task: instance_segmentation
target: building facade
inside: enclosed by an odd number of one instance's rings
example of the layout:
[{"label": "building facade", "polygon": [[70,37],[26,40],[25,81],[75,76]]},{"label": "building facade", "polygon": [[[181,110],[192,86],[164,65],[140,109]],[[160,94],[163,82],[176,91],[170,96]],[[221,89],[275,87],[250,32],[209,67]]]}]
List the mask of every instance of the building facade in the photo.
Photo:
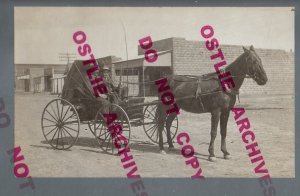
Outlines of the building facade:
[{"label": "building facade", "polygon": [[[124,86],[128,86],[130,96],[157,96],[157,87],[150,82],[171,74],[184,75],[195,75],[200,76],[214,71],[213,65],[210,59],[211,54],[205,47],[205,43],[200,41],[192,41],[181,38],[169,38],[161,40],[154,41],[152,48],[158,52],[158,58],[155,62],[151,63],[144,60],[144,50],[138,46],[138,52],[139,58],[124,61],[120,58],[113,56],[104,57],[97,59],[98,64],[100,68],[105,65],[110,67],[115,85],[120,83]],[[294,53],[282,50],[270,49],[261,49],[255,48],[256,52],[262,60],[263,65],[268,77],[268,81],[266,85],[262,86],[257,85],[252,79],[246,79],[240,91],[244,94],[293,94],[294,92],[295,67],[294,62]],[[16,91],[29,92],[50,92],[56,94],[60,94],[64,84],[64,78],[70,66],[63,65],[21,64],[15,64],[15,87]],[[220,45],[228,65],[243,53],[242,46],[234,45]]]},{"label": "building facade", "polygon": [[[67,64],[15,64],[15,92],[30,92],[34,93],[47,92],[53,94],[61,94],[64,85],[64,81],[69,69],[73,64],[65,65]],[[121,59],[114,56],[109,56],[96,59],[98,64],[100,68],[105,65],[106,65],[112,68],[112,62],[116,61],[120,61]],[[113,73],[113,78],[115,75]]]},{"label": "building facade", "polygon": [[51,93],[56,94],[60,93],[63,86],[63,81],[65,70],[68,65],[52,64],[15,64],[15,92],[31,92],[35,93],[42,92],[47,92]]}]

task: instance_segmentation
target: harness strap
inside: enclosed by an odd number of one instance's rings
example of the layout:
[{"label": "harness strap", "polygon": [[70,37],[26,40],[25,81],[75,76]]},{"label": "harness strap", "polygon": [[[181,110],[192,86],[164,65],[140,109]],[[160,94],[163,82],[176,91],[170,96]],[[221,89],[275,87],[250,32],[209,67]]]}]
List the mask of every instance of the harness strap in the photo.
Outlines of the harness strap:
[{"label": "harness strap", "polygon": [[238,100],[239,104],[240,103],[239,92],[239,90],[230,89],[230,91],[226,92],[228,94],[237,96]]},{"label": "harness strap", "polygon": [[[195,98],[197,99],[198,97],[199,89],[199,85],[200,83],[198,78],[197,82],[197,86],[195,94]],[[200,90],[201,90],[201,89],[200,88]]]},{"label": "harness strap", "polygon": [[199,97],[199,102],[201,107],[203,111],[205,111],[204,108],[204,106],[202,102],[201,96],[202,95],[198,96],[199,94],[199,90],[201,94],[200,80],[199,78],[197,81],[197,86],[195,94],[195,99],[198,99]]}]

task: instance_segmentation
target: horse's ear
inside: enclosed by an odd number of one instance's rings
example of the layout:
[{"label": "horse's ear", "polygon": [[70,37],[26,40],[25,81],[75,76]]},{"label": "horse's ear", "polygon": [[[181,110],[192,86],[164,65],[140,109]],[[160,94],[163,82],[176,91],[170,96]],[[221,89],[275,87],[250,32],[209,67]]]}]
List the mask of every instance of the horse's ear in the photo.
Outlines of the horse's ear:
[{"label": "horse's ear", "polygon": [[245,53],[248,52],[249,52],[249,50],[243,46],[243,49]]},{"label": "horse's ear", "polygon": [[255,51],[253,45],[251,45],[250,48],[250,50]]}]

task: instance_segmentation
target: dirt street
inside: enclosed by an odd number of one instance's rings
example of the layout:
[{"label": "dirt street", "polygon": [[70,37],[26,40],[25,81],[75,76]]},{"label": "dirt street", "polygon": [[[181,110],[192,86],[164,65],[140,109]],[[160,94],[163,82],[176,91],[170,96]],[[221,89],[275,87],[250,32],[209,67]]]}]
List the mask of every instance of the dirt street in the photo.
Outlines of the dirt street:
[{"label": "dirt street", "polygon": [[[106,154],[98,147],[98,144],[86,126],[82,126],[77,143],[73,147],[68,150],[54,150],[51,146],[46,143],[41,128],[41,117],[43,109],[49,101],[57,97],[53,95],[16,93],[15,100],[15,146],[21,146],[26,162],[30,169],[31,176],[36,177],[126,177],[126,172],[122,167],[119,157]],[[252,129],[256,133],[256,138],[261,150],[269,172],[272,177],[295,177],[295,142],[294,137],[295,133],[294,122],[294,97],[291,95],[271,96],[253,95],[250,96],[242,95],[240,105],[246,108],[246,115],[250,121]],[[199,115],[181,112],[179,119],[179,132],[188,132],[191,138],[191,142],[194,147],[205,177],[257,177],[253,171],[254,167],[251,163],[237,127],[231,113],[228,124],[227,145],[228,150],[231,154],[231,160],[223,160],[223,154],[220,150],[220,137],[219,130],[215,145],[215,153],[217,157],[217,162],[208,162],[208,147],[210,139],[210,114],[203,114]],[[158,146],[150,142],[144,132],[142,127],[132,127],[130,146],[138,168],[138,173],[143,177],[189,177],[195,173],[193,169],[185,165],[185,161],[180,152],[180,146],[175,144],[176,151],[172,152],[168,151],[166,155],[158,153]]]}]

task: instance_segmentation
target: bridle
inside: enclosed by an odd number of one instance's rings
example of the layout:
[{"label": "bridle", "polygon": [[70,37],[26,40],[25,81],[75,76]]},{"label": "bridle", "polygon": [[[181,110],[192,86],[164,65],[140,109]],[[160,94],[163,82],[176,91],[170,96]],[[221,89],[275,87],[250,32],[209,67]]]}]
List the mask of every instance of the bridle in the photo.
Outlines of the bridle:
[{"label": "bridle", "polygon": [[[250,55],[248,55],[245,60],[246,62],[246,72],[247,70],[246,77],[248,74],[248,78],[251,78],[256,81],[257,77],[257,71],[254,71],[254,73],[251,73],[249,67],[250,67],[248,61],[249,63],[249,58],[251,58]],[[252,63],[253,65],[253,62]]]}]

